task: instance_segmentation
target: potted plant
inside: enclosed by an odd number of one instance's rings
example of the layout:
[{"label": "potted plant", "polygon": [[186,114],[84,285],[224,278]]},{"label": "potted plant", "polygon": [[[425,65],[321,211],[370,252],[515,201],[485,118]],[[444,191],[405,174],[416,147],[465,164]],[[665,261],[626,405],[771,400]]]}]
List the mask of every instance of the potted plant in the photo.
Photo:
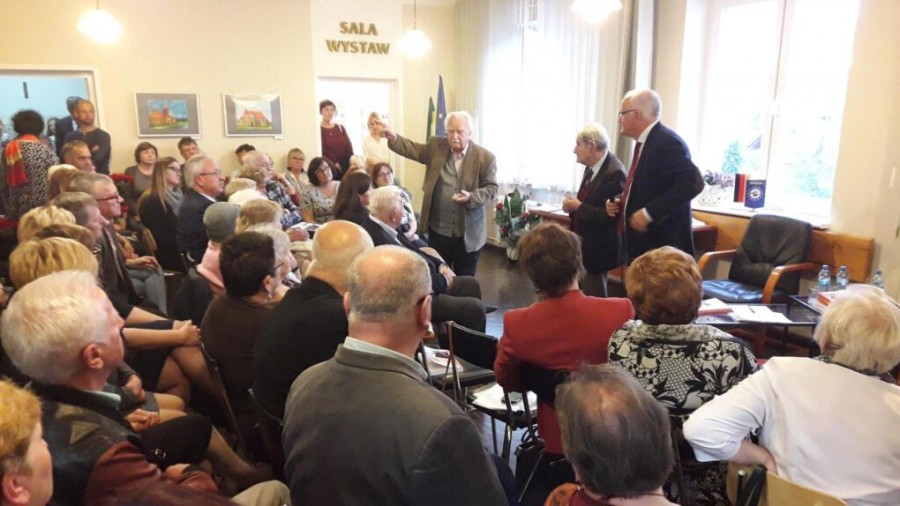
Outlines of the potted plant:
[{"label": "potted plant", "polygon": [[517,242],[520,237],[540,222],[540,217],[531,213],[524,211],[524,203],[530,196],[521,194],[517,188],[514,191],[504,196],[503,200],[496,205],[494,221],[500,228],[500,237],[507,243],[507,257],[514,262],[518,259]]}]

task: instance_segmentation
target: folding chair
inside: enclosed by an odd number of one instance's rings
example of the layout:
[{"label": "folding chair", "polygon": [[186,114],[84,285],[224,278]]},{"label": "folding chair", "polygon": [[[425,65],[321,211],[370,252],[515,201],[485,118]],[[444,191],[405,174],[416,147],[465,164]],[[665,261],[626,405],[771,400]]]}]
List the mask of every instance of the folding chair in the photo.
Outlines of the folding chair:
[{"label": "folding chair", "polygon": [[[744,503],[739,506],[771,506],[794,505],[829,506],[846,506],[846,502],[829,494],[803,486],[770,472],[766,472],[762,493],[757,502]],[[747,495],[747,480],[755,467],[730,463],[728,467],[727,484],[727,494],[729,501],[733,504],[739,504],[740,500]]]},{"label": "folding chair", "polygon": [[259,401],[251,388],[248,392],[258,415],[260,430],[264,447],[272,467],[273,477],[281,481],[285,481],[284,469],[285,461],[284,449],[282,445],[281,439],[284,426],[283,421],[280,417],[266,409]]},{"label": "folding chair", "polygon": [[221,405],[225,408],[228,430],[235,436],[236,450],[244,457],[249,459],[250,455],[242,433],[234,410],[226,389],[217,360],[209,353],[201,340],[200,345],[201,351],[206,363],[216,390],[215,395],[219,398]]}]

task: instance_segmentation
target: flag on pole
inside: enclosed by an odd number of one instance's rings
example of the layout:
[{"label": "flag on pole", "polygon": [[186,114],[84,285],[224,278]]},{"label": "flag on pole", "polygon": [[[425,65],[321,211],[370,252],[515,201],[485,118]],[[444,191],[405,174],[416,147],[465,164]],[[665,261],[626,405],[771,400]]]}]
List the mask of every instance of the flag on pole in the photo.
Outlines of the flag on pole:
[{"label": "flag on pole", "polygon": [[429,97],[428,113],[427,120],[427,129],[425,138],[427,142],[430,137],[434,135],[435,129],[435,118],[436,112],[434,102],[432,97]]},{"label": "flag on pole", "polygon": [[439,75],[439,83],[437,95],[436,122],[435,121],[434,135],[446,136],[445,120],[447,113],[442,76]]}]

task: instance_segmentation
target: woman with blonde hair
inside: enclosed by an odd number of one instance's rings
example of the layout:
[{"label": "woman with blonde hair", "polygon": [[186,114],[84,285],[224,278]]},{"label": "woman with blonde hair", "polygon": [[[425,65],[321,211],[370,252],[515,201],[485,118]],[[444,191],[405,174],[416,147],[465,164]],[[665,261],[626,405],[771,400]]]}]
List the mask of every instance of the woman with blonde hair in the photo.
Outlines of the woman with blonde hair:
[{"label": "woman with blonde hair", "polygon": [[176,242],[176,232],[177,218],[183,198],[181,187],[181,169],[178,163],[172,157],[165,157],[158,160],[154,165],[149,186],[141,196],[138,202],[138,213],[145,229],[150,231],[157,246],[157,250],[153,252],[163,269],[181,272],[185,270],[184,262],[178,250]]},{"label": "woman with blonde hair", "polygon": [[70,183],[77,177],[83,173],[72,165],[64,164],[60,164],[50,167],[48,173],[49,182],[48,185],[48,202],[61,193],[67,191]]},{"label": "woman with blonde hair", "polygon": [[55,224],[76,224],[75,216],[70,211],[48,204],[34,208],[25,213],[20,219],[17,228],[17,238],[19,243],[25,242],[33,237],[39,232],[46,227]]},{"label": "woman with blonde hair", "polygon": [[310,184],[309,178],[305,168],[306,157],[303,151],[298,148],[292,148],[288,153],[287,157],[288,163],[286,170],[284,172],[284,178],[296,191],[297,198],[294,202],[299,205],[299,196]]},{"label": "woman with blonde hair", "polygon": [[677,488],[677,479],[670,480],[664,488],[670,500],[695,504],[726,504],[724,481],[726,469],[723,465],[699,463],[681,434],[683,424],[690,414],[715,397],[724,393],[756,371],[757,365],[754,355],[742,341],[709,325],[695,324],[702,297],[702,278],[693,257],[676,248],[667,246],[645,253],[633,261],[625,276],[628,296],[635,308],[636,319],[628,322],[613,334],[609,344],[609,362],[627,369],[670,413],[674,441],[678,443],[684,490]]},{"label": "woman with blonde hair", "polygon": [[387,138],[383,136],[382,118],[381,114],[377,112],[371,112],[368,118],[367,124],[369,134],[363,138],[363,152],[366,159],[375,158],[382,162],[390,163],[390,150],[388,146]]}]

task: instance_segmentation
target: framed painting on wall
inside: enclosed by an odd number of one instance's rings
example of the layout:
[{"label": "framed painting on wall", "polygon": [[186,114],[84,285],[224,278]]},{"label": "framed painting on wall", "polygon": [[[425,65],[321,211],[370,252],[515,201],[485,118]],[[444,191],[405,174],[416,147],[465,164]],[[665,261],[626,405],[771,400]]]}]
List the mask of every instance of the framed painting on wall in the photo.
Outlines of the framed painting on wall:
[{"label": "framed painting on wall", "polygon": [[268,136],[279,137],[283,136],[281,97],[279,94],[232,94],[224,93],[223,98],[226,136],[233,137],[256,136]]},{"label": "framed painting on wall", "polygon": [[189,136],[193,138],[199,138],[201,134],[199,115],[199,104],[198,95],[194,93],[135,93],[135,103],[138,128],[138,137],[180,137]]}]

